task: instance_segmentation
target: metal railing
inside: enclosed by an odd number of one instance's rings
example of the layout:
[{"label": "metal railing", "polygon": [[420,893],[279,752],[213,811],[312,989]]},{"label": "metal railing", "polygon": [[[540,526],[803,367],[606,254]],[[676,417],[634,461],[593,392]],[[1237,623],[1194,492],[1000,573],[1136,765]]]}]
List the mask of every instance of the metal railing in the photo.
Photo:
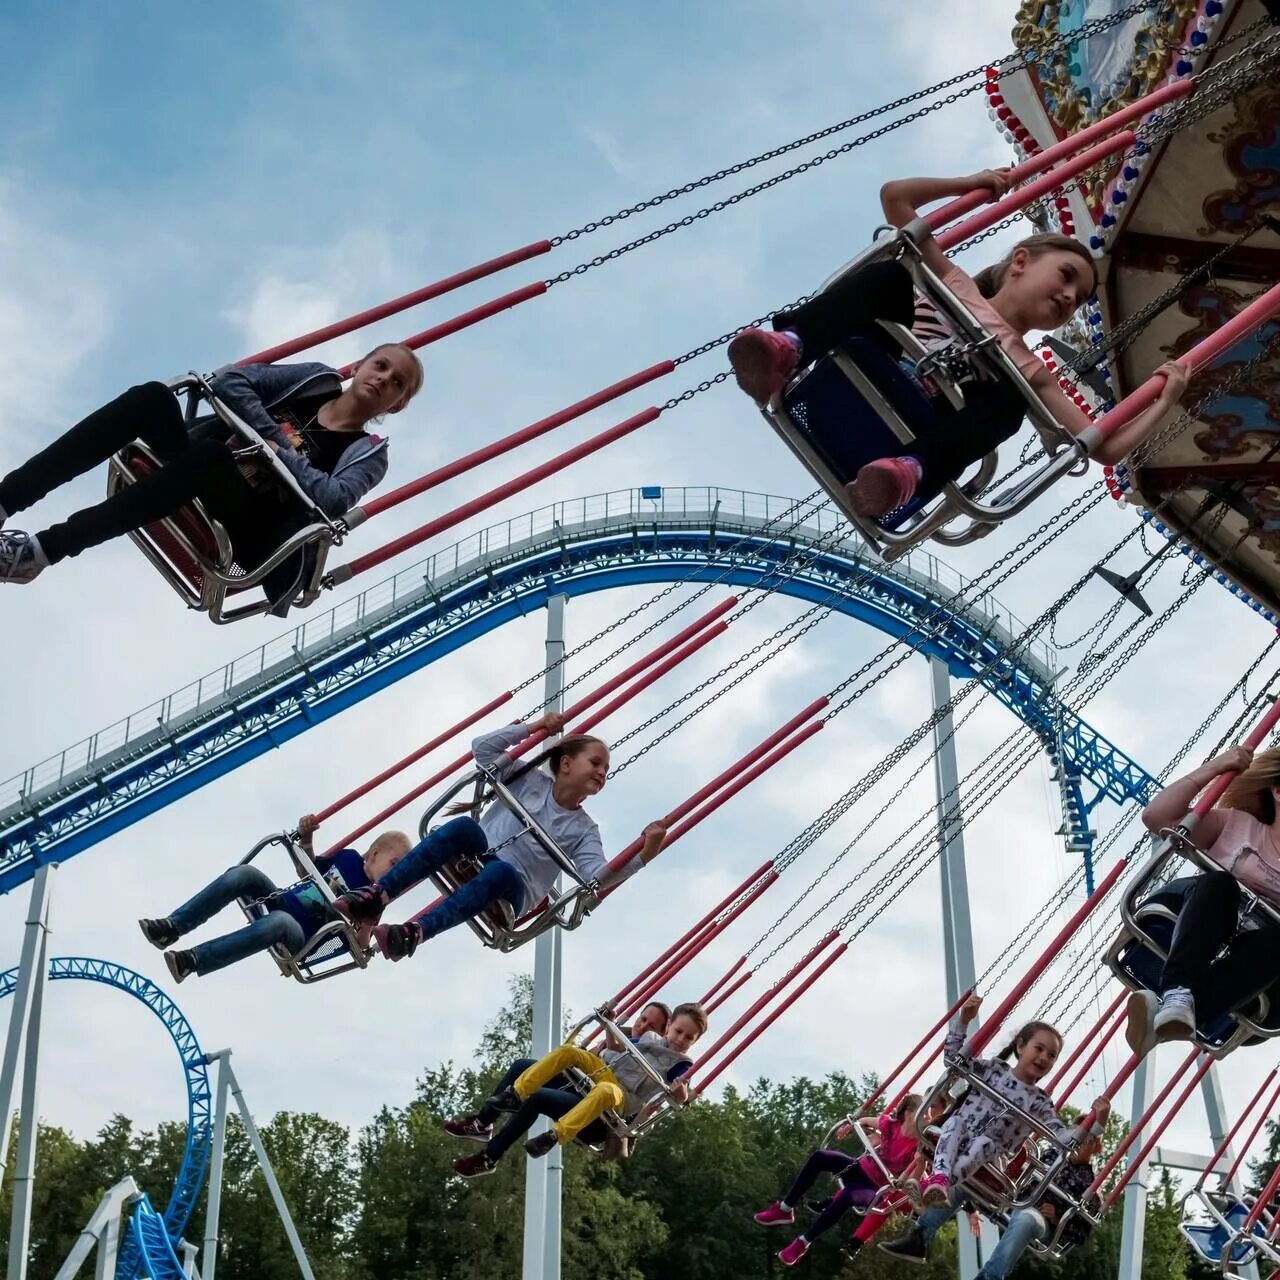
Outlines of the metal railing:
[{"label": "metal railing", "polygon": [[[621,529],[721,528],[726,534],[747,534],[768,527],[768,536],[802,544],[821,540],[833,533],[844,518],[827,504],[812,512],[798,529],[787,526],[784,517],[797,506],[793,498],[711,486],[655,487],[611,491],[554,503],[477,531],[126,716],[0,783],[0,820],[176,738],[242,700],[261,693],[325,653],[335,653],[432,600],[440,601],[487,565],[515,562],[561,540],[579,541]],[[962,591],[967,579],[928,551],[917,550],[881,571],[944,598]],[[1011,638],[1023,633],[1020,620],[990,596],[976,606],[965,605],[964,615]],[[862,541],[852,534],[824,552],[841,559],[867,559]],[[1025,657],[1051,674],[1056,669],[1055,652],[1039,641]]]}]

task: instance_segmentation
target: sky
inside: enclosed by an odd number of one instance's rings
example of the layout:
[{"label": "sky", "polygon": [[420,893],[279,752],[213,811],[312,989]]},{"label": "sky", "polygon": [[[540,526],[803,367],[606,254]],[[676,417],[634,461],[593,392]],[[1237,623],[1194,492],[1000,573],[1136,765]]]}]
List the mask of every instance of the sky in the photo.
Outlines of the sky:
[{"label": "sky", "polygon": [[[14,465],[90,409],[134,382],[214,366],[534,239],[558,235],[637,201],[1006,52],[1013,6],[986,0],[957,24],[953,4],[797,0],[785,10],[753,0],[621,7],[541,0],[449,6],[283,0],[184,10],[140,0],[122,11],[79,2],[0,15],[0,349],[0,466]],[[677,355],[812,288],[864,244],[879,219],[876,189],[894,175],[967,173],[1007,159],[977,95],[568,283],[426,351],[426,390],[391,426],[393,481],[405,480],[656,360]],[[336,796],[491,696],[541,669],[542,616],[517,621],[71,861],[55,875],[53,951],[104,956],[172,986],[135,920],[166,913],[259,839]],[[206,1049],[232,1048],[244,1092],[261,1119],[282,1108],[320,1111],[352,1126],[407,1100],[423,1067],[466,1056],[532,954],[495,957],[458,930],[414,958],[306,989],[281,979],[268,959],[184,984],[177,997]],[[217,629],[181,607],[126,542],[99,549],[0,599],[8,652],[0,775],[3,779],[288,629],[271,620]],[[609,994],[755,866],[777,850],[929,713],[926,666],[914,658],[647,872],[565,944],[565,1002],[579,1012]],[[943,1010],[937,878],[928,872],[911,884],[814,992],[739,1061],[729,1080],[885,1070]],[[591,805],[613,849],[885,644],[881,634],[837,617],[647,756]],[[714,485],[800,497],[815,487],[729,384],[424,548],[428,550],[548,502],[638,485]],[[1270,630],[1224,591],[1205,587],[1084,713],[1100,731],[1154,772],[1270,638]],[[118,1111],[147,1126],[182,1114],[181,1078],[162,1029],[120,996],[61,983],[51,991],[41,1114],[85,1137]],[[1056,786],[1040,760],[965,829],[978,971],[1020,936],[1017,927],[1075,867],[1059,840]],[[932,803],[929,778],[907,785],[901,772],[871,793],[671,993],[678,1000],[702,992],[855,834],[859,819],[893,796],[891,814],[845,863],[848,874],[891,843]],[[556,274],[751,183],[745,175],[557,249],[552,255],[317,352],[336,364],[530,280]],[[349,545],[363,551],[724,366],[718,354],[358,532]],[[1108,502],[999,591],[1002,603],[1032,619],[1134,524],[1132,512]],[[616,737],[796,615],[804,606],[775,597],[606,728]],[[1063,612],[1055,639],[1070,670],[1092,647],[1080,638],[1112,600],[1095,581]],[[1057,510],[1057,494],[985,541],[942,558],[975,574]],[[638,587],[574,600],[567,614],[573,644],[653,594]],[[1001,708],[985,704],[958,737],[962,774],[1016,728]],[[1230,1105],[1245,1099],[1273,1061],[1266,1047],[1232,1057],[1221,1072]],[[93,474],[49,498],[33,521],[97,500],[103,478]],[[21,891],[0,901],[0,924],[16,963],[26,905]],[[1147,593],[1157,610],[1176,599],[1184,561],[1172,560]],[[1192,1112],[1170,1132],[1173,1145],[1207,1151],[1203,1119]],[[1126,818],[1105,802],[1094,814],[1100,833]],[[1087,1085],[1100,1086],[1121,1060],[1108,1052]]]}]

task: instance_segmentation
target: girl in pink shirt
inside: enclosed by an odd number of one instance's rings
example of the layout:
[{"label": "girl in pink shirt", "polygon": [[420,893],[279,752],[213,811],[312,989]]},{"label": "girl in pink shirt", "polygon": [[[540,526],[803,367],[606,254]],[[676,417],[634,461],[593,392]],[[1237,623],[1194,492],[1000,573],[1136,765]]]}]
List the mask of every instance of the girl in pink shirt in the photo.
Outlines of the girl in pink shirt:
[{"label": "girl in pink shirt", "polygon": [[[851,1208],[863,1213],[885,1184],[884,1169],[894,1178],[901,1174],[914,1160],[917,1146],[916,1115],[921,1099],[918,1094],[909,1094],[891,1111],[876,1117],[863,1117],[855,1122],[867,1133],[876,1155],[865,1154],[859,1158],[837,1150],[820,1149],[811,1155],[784,1197],[753,1216],[762,1225],[787,1225],[795,1221],[795,1208],[823,1171],[837,1175],[841,1186],[809,1228],[777,1254],[785,1266],[794,1265],[807,1251],[812,1241],[836,1224]],[[837,1141],[849,1136],[852,1126],[846,1123],[835,1130]]]},{"label": "girl in pink shirt", "polygon": [[1224,869],[1198,875],[1180,909],[1158,992],[1136,992],[1129,998],[1127,1041],[1140,1057],[1161,1041],[1189,1038],[1199,1025],[1208,1026],[1229,1012],[1243,1006],[1280,979],[1280,926],[1269,921],[1256,928],[1238,929],[1242,884],[1278,908],[1280,901],[1280,749],[1254,753],[1245,747],[1235,747],[1166,787],[1144,809],[1143,822],[1153,834],[1181,822],[1201,790],[1223,772],[1238,772],[1218,803],[1190,830],[1193,843]]},{"label": "girl in pink shirt", "polygon": [[[1090,419],[1058,389],[1056,378],[1022,340],[1027,331],[1058,329],[1097,288],[1097,270],[1090,252],[1077,240],[1055,233],[1024,238],[1003,260],[972,278],[948,260],[931,236],[921,247],[923,260],[996,339],[1055,418],[1074,436],[1090,425]],[[880,261],[845,275],[804,303],[773,317],[774,332],[750,328],[736,336],[727,349],[739,386],[762,406],[774,398],[803,365],[817,361],[844,339],[861,335],[898,350],[876,322],[881,319],[912,327],[925,346],[942,345],[952,334],[931,304],[914,296],[910,275],[897,261]],[[870,461],[846,486],[853,509],[864,517],[881,518],[916,498],[926,501],[1017,431],[1024,415],[1024,400],[1013,387],[996,381],[965,384],[965,408],[943,412],[937,427],[918,430],[916,441],[897,456]],[[902,228],[917,218],[919,206],[985,187],[996,200],[1009,191],[1008,170],[988,170],[956,179],[908,179],[887,183],[879,193],[886,220]],[[1171,361],[1156,370],[1166,379],[1156,403],[1105,440],[1092,457],[1103,464],[1116,464],[1157,427],[1186,391],[1187,373]]]}]

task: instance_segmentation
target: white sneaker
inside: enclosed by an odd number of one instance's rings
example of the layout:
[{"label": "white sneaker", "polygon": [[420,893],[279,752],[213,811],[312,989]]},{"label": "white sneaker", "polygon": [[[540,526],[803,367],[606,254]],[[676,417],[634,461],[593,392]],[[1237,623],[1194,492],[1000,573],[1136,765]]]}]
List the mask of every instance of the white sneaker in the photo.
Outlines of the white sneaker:
[{"label": "white sneaker", "polygon": [[1196,1026],[1194,1000],[1191,991],[1185,988],[1172,988],[1164,994],[1160,1011],[1155,1017],[1153,1025],[1156,1041],[1161,1043],[1169,1041],[1191,1039],[1195,1032]]},{"label": "white sneaker", "polygon": [[0,582],[27,583],[39,575],[49,564],[36,536],[17,531],[0,533]]},{"label": "white sneaker", "polygon": [[1159,997],[1151,991],[1139,991],[1131,994],[1128,1000],[1127,1009],[1128,1020],[1125,1037],[1132,1052],[1140,1059],[1151,1052],[1157,1042],[1153,1023],[1161,1006]]}]

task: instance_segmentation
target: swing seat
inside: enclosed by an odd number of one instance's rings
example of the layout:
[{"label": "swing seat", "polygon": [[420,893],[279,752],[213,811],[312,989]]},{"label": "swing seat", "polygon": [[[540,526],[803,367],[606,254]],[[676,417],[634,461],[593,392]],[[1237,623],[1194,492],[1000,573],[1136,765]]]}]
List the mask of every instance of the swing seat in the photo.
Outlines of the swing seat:
[{"label": "swing seat", "polygon": [[[353,969],[367,967],[370,953],[360,945],[355,926],[333,912],[334,916],[311,935],[296,953],[281,945],[273,946],[269,952],[283,976],[307,985]],[[277,833],[263,839],[240,861],[242,865],[252,863],[258,855],[273,844],[280,844],[289,855],[295,868],[314,885],[322,897],[331,904],[335,898],[332,889],[309,856],[286,833]],[[259,900],[242,898],[237,900],[250,924],[266,915],[270,908]]]},{"label": "swing seat", "polygon": [[[319,597],[329,548],[340,543],[346,526],[325,516],[259,435],[214,395],[206,379],[194,373],[169,384],[174,393],[186,397],[186,419],[193,422],[199,405],[211,410],[239,443],[236,453],[270,469],[272,480],[306,511],[306,524],[286,539],[263,563],[250,571],[237,564],[228,532],[197,499],[172,515],[128,534],[190,609],[206,613],[215,624],[229,623],[269,611],[271,604],[266,598],[239,599],[260,586],[274,569],[297,554],[304,553],[305,575],[289,605],[304,608]],[[137,440],[113,456],[108,465],[107,492],[109,496],[151,475],[162,464],[143,442]]]},{"label": "swing seat", "polygon": [[[1202,1259],[1214,1265],[1221,1265],[1229,1241],[1240,1232],[1249,1213],[1249,1208],[1238,1200],[1233,1200],[1220,1212],[1223,1220],[1205,1224],[1183,1220],[1179,1228],[1183,1236]],[[1229,1249],[1227,1261],[1232,1264],[1244,1262],[1252,1251],[1250,1245],[1241,1239]],[[1264,1233],[1260,1224],[1255,1224],[1251,1234],[1261,1237]]]},{"label": "swing seat", "polygon": [[[946,545],[967,545],[1024,509],[1061,477],[1087,467],[1086,449],[1058,423],[996,340],[923,262],[918,245],[928,233],[922,222],[884,236],[824,284],[824,289],[875,262],[897,260],[909,273],[916,289],[935,305],[957,336],[941,350],[928,351],[906,327],[881,321],[882,336],[850,336],[797,377],[763,409],[765,418],[877,553],[892,561],[930,537]],[[844,488],[868,461],[910,452],[920,430],[946,427],[948,413],[965,405],[965,384],[971,379],[995,379],[1015,390],[1046,448],[1046,458],[1028,478],[984,504],[979,499],[996,473],[998,455],[990,452],[966,480],[947,483],[938,496],[925,502],[914,500],[878,520],[857,515]]]},{"label": "swing seat", "polygon": [[[470,809],[476,821],[490,791],[494,802],[510,810],[566,877],[574,883],[570,889],[545,898],[518,918],[508,902],[500,899],[466,921],[485,946],[504,952],[513,950],[553,927],[575,929],[598,900],[595,886],[584,881],[572,861],[495,774],[478,766],[436,799],[423,814],[419,824],[419,839],[426,839],[432,823],[459,794],[471,789]],[[447,897],[478,874],[487,861],[482,855],[456,855],[429,875],[431,882]]]},{"label": "swing seat", "polygon": [[[1120,981],[1132,991],[1158,991],[1180,909],[1195,880],[1194,876],[1167,877],[1174,858],[1186,859],[1204,872],[1221,870],[1179,830],[1162,831],[1162,842],[1121,898],[1122,927],[1106,953],[1105,960]],[[1280,984],[1275,984],[1239,1008],[1198,1025],[1193,1040],[1214,1057],[1223,1057],[1242,1045],[1252,1045],[1280,1034]],[[1246,908],[1241,912],[1241,929],[1280,921],[1274,907],[1245,890]]]}]

